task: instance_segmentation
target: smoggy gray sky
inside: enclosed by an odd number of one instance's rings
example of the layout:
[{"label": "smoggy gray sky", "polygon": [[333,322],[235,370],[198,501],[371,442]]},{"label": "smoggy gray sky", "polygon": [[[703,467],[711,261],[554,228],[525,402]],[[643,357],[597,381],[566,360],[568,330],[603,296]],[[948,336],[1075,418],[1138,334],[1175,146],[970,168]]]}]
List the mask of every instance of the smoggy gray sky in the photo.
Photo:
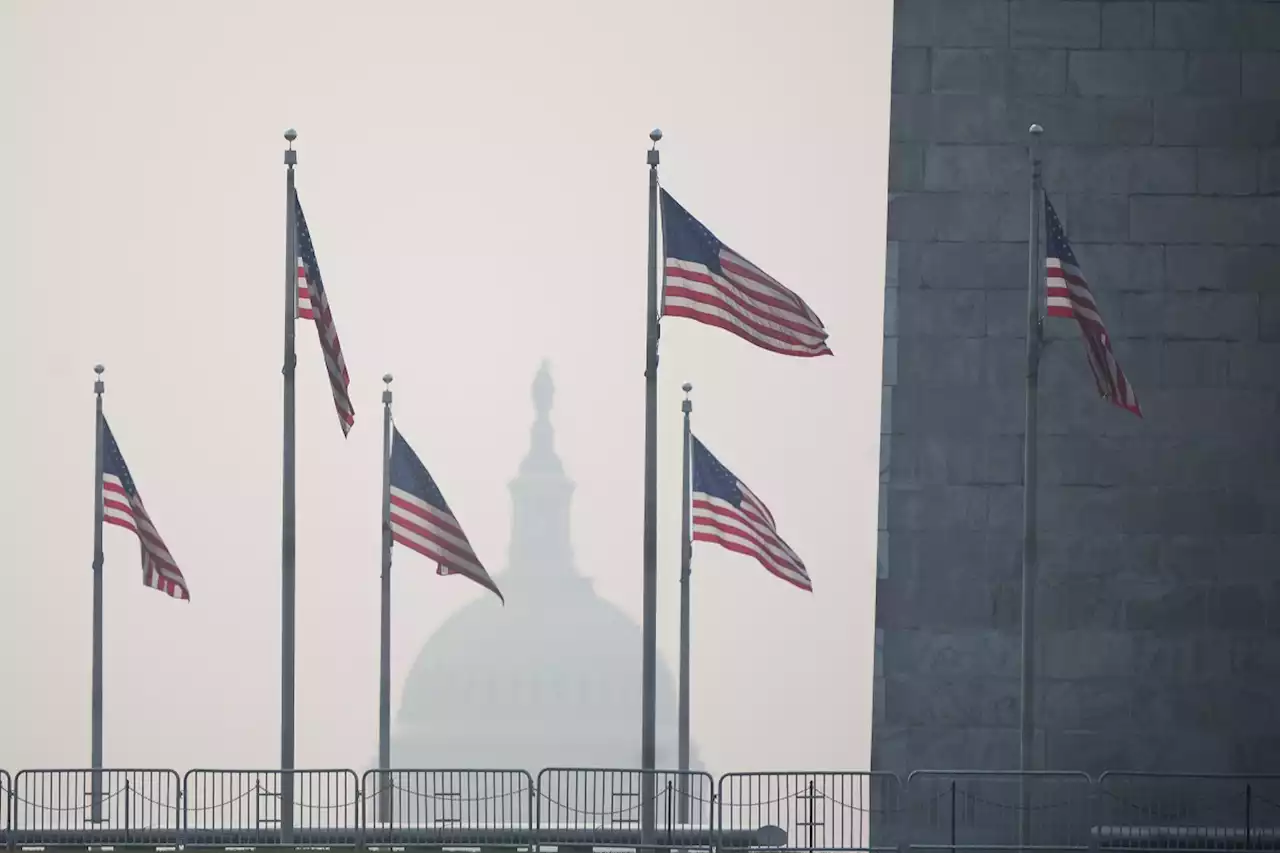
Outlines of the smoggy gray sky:
[{"label": "smoggy gray sky", "polygon": [[[141,587],[137,540],[119,528],[106,529],[106,764],[113,766],[276,766],[279,710],[281,341],[285,202],[282,129],[298,128],[298,184],[350,370],[357,425],[342,439],[312,326],[298,325],[298,766],[366,766],[376,747],[381,374],[395,373],[397,423],[434,473],[479,554],[496,574],[504,568],[510,513],[507,485],[527,447],[532,376],[544,355],[554,365],[557,443],[576,488],[573,523],[577,562],[603,595],[640,619],[647,131],[662,127],[662,184],[723,240],[802,295],[827,323],[835,358],[789,360],[687,319],[663,322],[660,379],[660,650],[674,671],[678,639],[680,383],[694,382],[695,431],[772,509],[782,534],[807,562],[816,588],[811,596],[772,577],[751,559],[703,545],[695,546],[693,736],[715,770],[866,765],[869,743],[891,3],[887,0],[340,3],[22,2],[0,5],[0,281],[3,285],[4,506],[0,518],[0,765],[10,768],[88,765],[93,481],[92,364],[106,363],[106,413],[150,511],[192,587],[189,604]],[[397,552],[392,702],[421,644],[452,611],[487,592],[406,552]]]}]

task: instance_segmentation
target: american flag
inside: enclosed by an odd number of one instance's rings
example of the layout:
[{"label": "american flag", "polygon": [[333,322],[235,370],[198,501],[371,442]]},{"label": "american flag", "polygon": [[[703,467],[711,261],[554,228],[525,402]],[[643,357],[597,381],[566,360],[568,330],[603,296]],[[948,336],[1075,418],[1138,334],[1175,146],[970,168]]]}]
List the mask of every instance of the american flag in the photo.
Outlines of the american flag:
[{"label": "american flag", "polygon": [[103,521],[130,530],[136,534],[141,544],[141,558],[144,586],[159,590],[176,599],[189,600],[189,592],[184,578],[146,510],[127,465],[104,417],[101,424],[103,436]]},{"label": "american flag", "polygon": [[390,473],[390,525],[393,540],[437,562],[439,575],[460,574],[495,593],[503,601],[502,594],[481,563],[431,475],[400,433],[393,427]]},{"label": "american flag", "polygon": [[1136,395],[1115,358],[1108,333],[1091,290],[1077,263],[1075,256],[1053,207],[1046,194],[1045,201],[1047,244],[1046,252],[1047,316],[1075,318],[1081,330],[1088,361],[1101,396],[1112,403],[1141,417],[1142,413]]},{"label": "american flag", "polygon": [[798,296],[725,245],[666,192],[661,190],[664,250],[666,256],[662,315],[688,318],[724,329],[764,349],[791,356],[808,357],[832,354],[826,343],[828,335],[818,315]]},{"label": "american flag", "polygon": [[692,498],[692,536],[693,540],[715,543],[729,550],[753,557],[771,573],[804,590],[813,591],[810,577],[801,559],[778,535],[773,517],[765,505],[695,437],[691,436]]},{"label": "american flag", "polygon": [[310,235],[300,202],[295,195],[298,253],[297,265],[298,291],[297,297],[298,317],[315,321],[337,412],[344,435],[348,434],[354,422],[354,412],[349,390],[349,377]]}]

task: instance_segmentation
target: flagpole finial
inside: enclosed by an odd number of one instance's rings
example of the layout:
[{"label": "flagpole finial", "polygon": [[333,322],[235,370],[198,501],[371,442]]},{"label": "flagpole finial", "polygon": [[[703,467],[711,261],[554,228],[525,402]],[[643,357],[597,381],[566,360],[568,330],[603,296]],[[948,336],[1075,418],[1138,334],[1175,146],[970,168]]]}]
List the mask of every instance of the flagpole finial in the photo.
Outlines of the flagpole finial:
[{"label": "flagpole finial", "polygon": [[102,379],[105,368],[101,363],[95,365],[93,369],[96,376],[94,386],[94,390],[95,394],[100,395],[104,393],[104,383]]},{"label": "flagpole finial", "polygon": [[392,393],[390,389],[390,385],[393,380],[393,375],[390,373],[386,373],[382,378],[382,380],[386,386],[382,396],[382,402],[389,405],[392,400]]},{"label": "flagpole finial", "polygon": [[685,398],[682,403],[682,410],[687,416],[691,411],[692,407],[689,395],[692,390],[693,386],[691,382],[686,382],[681,386],[685,394]]},{"label": "flagpole finial", "polygon": [[293,128],[287,128],[284,133],[284,137],[289,143],[291,148],[293,142],[297,139],[297,131]]},{"label": "flagpole finial", "polygon": [[652,142],[652,146],[647,155],[647,162],[652,168],[656,168],[659,163],[659,154],[657,148],[657,144],[663,137],[662,130],[655,128],[649,132],[649,137]]},{"label": "flagpole finial", "polygon": [[682,385],[682,390],[686,393],[686,398],[693,388],[692,383],[686,382]]},{"label": "flagpole finial", "polygon": [[288,147],[285,153],[285,164],[291,168],[297,163],[297,154],[293,147],[293,143],[297,137],[296,129],[290,128],[284,132],[284,138],[288,143]]},{"label": "flagpole finial", "polygon": [[655,145],[664,137],[660,128],[655,128],[650,131],[649,137]]},{"label": "flagpole finial", "polygon": [[1030,127],[1028,132],[1033,136],[1037,137],[1044,133],[1044,128],[1039,124],[1033,123]]}]

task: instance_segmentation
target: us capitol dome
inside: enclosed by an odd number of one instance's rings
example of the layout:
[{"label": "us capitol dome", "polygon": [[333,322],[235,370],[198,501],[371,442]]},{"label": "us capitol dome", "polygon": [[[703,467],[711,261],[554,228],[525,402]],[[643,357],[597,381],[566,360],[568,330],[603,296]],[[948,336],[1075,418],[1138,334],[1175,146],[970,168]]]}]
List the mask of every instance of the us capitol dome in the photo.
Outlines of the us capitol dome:
[{"label": "us capitol dome", "polygon": [[[505,608],[493,595],[482,596],[451,617],[423,646],[409,674],[393,728],[391,765],[402,768],[495,768],[527,770],[533,776],[546,767],[640,768],[642,632],[640,626],[613,604],[598,595],[575,565],[570,538],[570,506],[573,487],[556,452],[550,416],[555,388],[545,361],[533,381],[534,418],[528,452],[509,486],[512,500],[512,528],[506,570],[494,577],[506,599]],[[677,767],[676,693],[671,672],[659,657],[657,675],[656,767],[669,769]],[[691,746],[691,769],[701,769]]]}]

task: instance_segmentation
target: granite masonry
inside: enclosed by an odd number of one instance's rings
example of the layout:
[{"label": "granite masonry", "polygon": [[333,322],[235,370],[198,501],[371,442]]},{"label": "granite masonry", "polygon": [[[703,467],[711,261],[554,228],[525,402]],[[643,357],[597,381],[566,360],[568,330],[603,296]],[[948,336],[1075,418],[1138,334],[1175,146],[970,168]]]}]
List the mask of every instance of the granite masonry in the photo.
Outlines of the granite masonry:
[{"label": "granite masonry", "polygon": [[1073,323],[1049,320],[1040,391],[1037,766],[1044,769],[1239,772],[1280,771],[1280,1],[1253,0],[897,0],[895,6],[889,182],[873,769],[903,772],[918,768],[1015,769],[1018,765],[1021,500],[1028,228],[1027,127],[1043,124],[1044,181],[1113,335],[1115,352],[1141,400],[1145,418],[1137,418],[1098,399]]}]

